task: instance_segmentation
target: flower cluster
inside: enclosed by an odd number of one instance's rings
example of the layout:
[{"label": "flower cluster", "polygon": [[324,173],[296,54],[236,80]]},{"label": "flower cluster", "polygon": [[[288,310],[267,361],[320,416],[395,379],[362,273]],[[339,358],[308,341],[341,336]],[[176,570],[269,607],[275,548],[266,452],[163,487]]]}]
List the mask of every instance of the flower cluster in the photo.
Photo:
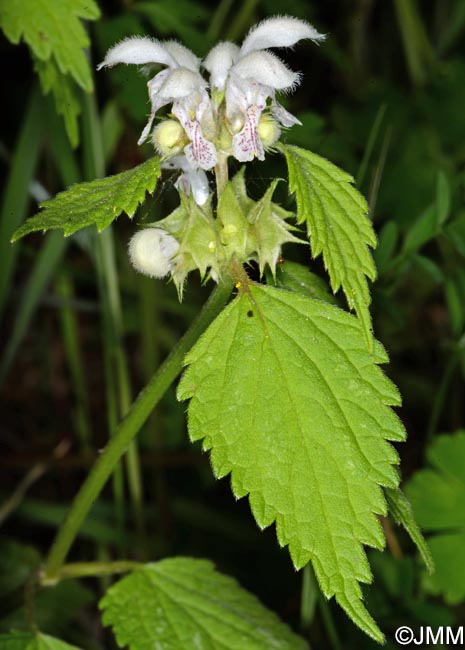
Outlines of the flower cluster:
[{"label": "flower cluster", "polygon": [[[158,151],[173,165],[181,168],[180,188],[188,191],[192,188],[194,198],[200,202],[206,200],[205,188],[209,185],[203,172],[215,167],[219,154],[232,155],[241,162],[264,159],[264,150],[280,137],[280,126],[288,127],[300,122],[276,101],[276,92],[292,91],[300,82],[300,74],[290,70],[269,48],[291,47],[304,38],[321,42],[325,37],[307,22],[291,17],[271,17],[252,28],[240,47],[231,42],[221,42],[212,49],[202,63],[189,49],[174,41],[161,42],[147,37],[133,37],[124,40],[109,50],[99,68],[113,66],[120,63],[148,66],[161,65],[165,67],[147,83],[152,112],[139,140],[139,144],[145,141],[151,133],[155,116],[160,108],[170,104],[172,117],[160,122],[152,133],[153,142]],[[210,75],[209,84],[200,73],[201,65]]]},{"label": "flower cluster", "polygon": [[[282,246],[287,241],[300,241],[290,233],[291,228],[285,221],[290,215],[270,201],[274,185],[257,204],[248,197],[241,173],[232,182],[228,200],[219,198],[216,220],[212,216],[210,187],[206,173],[232,156],[241,162],[264,159],[266,150],[279,139],[282,127],[289,127],[300,122],[277,102],[276,93],[292,91],[300,82],[300,74],[289,69],[269,48],[291,47],[304,38],[319,42],[326,38],[306,22],[292,17],[284,16],[267,19],[252,28],[240,47],[231,42],[219,42],[202,62],[187,48],[176,42],[137,37],[128,38],[111,48],[98,68],[111,67],[120,63],[144,66],[146,70],[158,65],[164,66],[147,84],[151,107],[148,121],[139,139],[139,145],[151,136],[153,144],[163,158],[163,167],[182,171],[175,184],[181,192],[181,206],[164,220],[137,233],[130,242],[129,252],[134,268],[152,277],[160,278],[170,274],[181,296],[186,275],[195,268],[217,280],[223,267],[234,257],[243,262],[255,258],[262,272],[267,263],[273,272]],[[170,115],[153,127],[157,111],[171,104]],[[208,83],[201,73],[201,66],[210,74]]]}]

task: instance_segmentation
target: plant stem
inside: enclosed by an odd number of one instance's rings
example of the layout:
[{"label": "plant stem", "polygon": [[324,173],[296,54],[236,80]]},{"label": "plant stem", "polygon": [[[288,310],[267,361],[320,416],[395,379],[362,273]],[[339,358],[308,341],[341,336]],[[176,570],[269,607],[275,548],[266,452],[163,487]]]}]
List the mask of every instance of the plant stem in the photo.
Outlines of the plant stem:
[{"label": "plant stem", "polygon": [[217,163],[215,167],[215,173],[217,194],[218,200],[228,181],[228,171],[227,156],[220,152],[218,155],[218,159]]},{"label": "plant stem", "polygon": [[332,615],[329,604],[321,591],[320,590],[319,599],[319,605],[321,612],[324,624],[327,631],[331,646],[335,650],[342,650],[342,647],[334,621]]},{"label": "plant stem", "polygon": [[427,429],[426,438],[427,442],[431,442],[437,430],[439,421],[448,393],[450,385],[455,373],[456,367],[460,359],[461,349],[456,349],[452,354],[448,362],[438,388],[435,394],[430,417]]},{"label": "plant stem", "polygon": [[116,465],[150,414],[182,369],[184,356],[208,326],[220,312],[230,295],[233,285],[231,278],[225,278],[224,282],[216,287],[202,310],[186,333],[178,343],[147,385],[140,393],[81,487],[50,550],[43,575],[43,583],[55,579],[84,520]]},{"label": "plant stem", "polygon": [[218,38],[222,30],[225,21],[233,4],[233,0],[221,0],[216,9],[207,32],[207,37],[212,41],[216,41]]},{"label": "plant stem", "polygon": [[84,562],[70,563],[63,565],[55,575],[50,579],[45,573],[40,577],[40,581],[43,586],[53,586],[62,580],[67,579],[87,577],[93,577],[110,575],[128,572],[143,566],[143,564],[138,562],[126,560],[119,560],[121,561],[105,562],[98,561],[94,562]]},{"label": "plant stem", "polygon": [[311,564],[309,563],[303,568],[302,575],[301,610],[300,608],[300,622],[301,628],[304,632],[308,631],[314,619],[316,605],[318,598],[319,588],[315,578]]}]

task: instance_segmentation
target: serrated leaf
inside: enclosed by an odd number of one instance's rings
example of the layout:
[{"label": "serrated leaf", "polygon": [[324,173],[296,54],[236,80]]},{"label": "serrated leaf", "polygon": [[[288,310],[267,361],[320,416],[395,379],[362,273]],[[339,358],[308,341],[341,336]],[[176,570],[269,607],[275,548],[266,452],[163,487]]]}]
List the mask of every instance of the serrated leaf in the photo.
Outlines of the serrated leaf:
[{"label": "serrated leaf", "polygon": [[406,493],[412,505],[416,520],[426,533],[430,533],[428,543],[435,565],[435,572],[430,579],[435,593],[442,593],[448,602],[455,604],[465,600],[465,477],[465,431],[459,431],[452,435],[442,435],[437,437],[427,450],[427,459],[430,467],[416,472],[406,485]]},{"label": "serrated leaf", "polygon": [[354,178],[323,158],[311,152],[295,146],[280,144],[279,148],[284,154],[288,164],[290,190],[296,197],[298,222],[307,224],[312,254],[315,258],[322,253],[325,266],[329,272],[332,288],[335,293],[341,286],[350,308],[355,309],[362,324],[366,340],[370,350],[373,344],[371,318],[369,313],[370,295],[366,277],[374,281],[376,274],[376,270],[369,247],[376,247],[376,238],[371,222],[367,217],[368,207],[364,198],[353,186]]},{"label": "serrated leaf", "polygon": [[0,26],[9,40],[16,44],[23,38],[36,57],[44,62],[54,57],[59,70],[64,74],[70,74],[85,91],[91,92],[93,87],[91,71],[84,50],[89,44],[89,39],[79,18],[95,20],[100,14],[98,7],[94,0],[71,0],[56,2],[48,0],[2,0],[0,7]]},{"label": "serrated leaf", "polygon": [[412,508],[410,503],[400,489],[395,489],[385,488],[385,494],[389,512],[398,525],[402,525],[417,548],[430,574],[434,572],[434,562],[427,544],[414,518]]},{"label": "serrated leaf", "polygon": [[54,59],[43,61],[36,59],[35,64],[35,69],[39,76],[42,89],[45,95],[52,91],[57,113],[63,116],[66,130],[72,147],[76,147],[79,143],[79,137],[78,120],[81,110],[80,102],[77,93],[77,87],[71,76],[61,74]]},{"label": "serrated leaf", "polygon": [[130,650],[191,650],[195,649],[216,650],[262,650],[269,647],[278,650],[304,650],[308,647],[305,641],[293,633],[275,614],[268,610],[251,594],[241,588],[235,580],[216,571],[210,561],[179,557],[167,559],[148,565],[121,580],[110,588],[100,604],[103,611],[103,624],[112,626],[119,646],[129,645]]},{"label": "serrated leaf", "polygon": [[380,485],[394,488],[398,486],[397,455],[387,440],[404,440],[405,434],[402,424],[388,406],[400,403],[398,391],[375,364],[388,360],[384,351],[378,343],[373,354],[368,352],[357,318],[333,306],[286,291],[251,284],[217,318],[186,357],[187,369],[178,388],[178,399],[191,399],[188,412],[190,440],[203,440],[203,447],[210,450],[213,469],[218,479],[230,473],[233,492],[239,498],[248,495],[252,511],[259,526],[264,528],[275,522],[280,545],[288,545],[296,569],[311,561],[325,597],[335,596],[352,619],[366,632],[379,642],[383,636],[363,605],[359,582],[370,582],[372,578],[362,544],[380,548],[384,546],[384,537],[376,515],[386,513],[386,505]]},{"label": "serrated leaf", "polygon": [[276,286],[313,298],[319,299],[332,304],[336,304],[336,301],[327,284],[322,278],[313,273],[305,266],[288,260],[285,260],[277,265],[276,276]]},{"label": "serrated leaf", "polygon": [[58,194],[53,198],[40,204],[42,211],[29,219],[13,234],[12,242],[32,232],[61,228],[66,236],[70,235],[80,229],[93,224],[101,231],[108,227],[123,211],[132,218],[139,204],[145,200],[146,194],[154,191],[160,172],[159,160],[154,156],[140,165],[119,174],[89,182],[81,183],[72,186],[67,190]]},{"label": "serrated leaf", "polygon": [[40,633],[14,631],[8,634],[0,634],[0,650],[76,650],[75,646],[71,646],[65,642],[53,637]]}]

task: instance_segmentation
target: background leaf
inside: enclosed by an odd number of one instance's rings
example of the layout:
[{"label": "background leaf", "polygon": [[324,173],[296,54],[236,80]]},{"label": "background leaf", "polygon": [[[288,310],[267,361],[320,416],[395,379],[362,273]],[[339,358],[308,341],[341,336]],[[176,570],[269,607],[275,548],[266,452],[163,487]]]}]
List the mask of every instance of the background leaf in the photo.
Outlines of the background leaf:
[{"label": "background leaf", "polygon": [[311,560],[325,597],[334,595],[352,619],[366,632],[380,642],[383,636],[363,606],[358,581],[371,582],[371,575],[362,544],[380,548],[384,546],[384,536],[375,515],[386,513],[386,506],[380,485],[397,487],[397,455],[386,440],[404,440],[405,433],[401,423],[386,405],[399,403],[398,392],[375,364],[386,362],[386,355],[378,343],[373,356],[367,351],[358,320],[349,314],[328,304],[275,288],[253,285],[237,297],[214,322],[186,358],[187,369],[178,388],[178,399],[191,399],[188,415],[190,440],[203,440],[203,449],[211,449],[212,468],[219,479],[230,473],[233,492],[239,498],[247,495],[257,523],[263,529],[275,521],[280,545],[288,545],[295,567],[300,568]]},{"label": "background leaf", "polygon": [[452,435],[442,435],[431,444],[427,452],[427,458],[431,467],[419,471],[411,478],[406,487],[406,493],[412,504],[415,516],[419,524],[430,535],[428,542],[435,565],[435,572],[430,579],[434,591],[442,594],[449,603],[459,603],[465,599],[465,476],[463,468],[465,467],[465,431],[460,431]]},{"label": "background leaf", "polygon": [[262,650],[269,647],[278,650],[304,650],[308,647],[305,641],[293,633],[275,614],[268,610],[252,595],[240,587],[235,580],[216,571],[209,561],[181,557],[167,559],[148,565],[121,580],[110,588],[100,604],[103,611],[103,623],[113,627],[119,647],[129,645],[131,650],[167,650],[173,648],[177,650],[191,650],[195,648],[208,648],[212,650]]},{"label": "background leaf", "polygon": [[22,632],[16,631],[8,634],[0,634],[0,650],[76,650],[74,647],[58,639],[44,634],[38,633]]}]

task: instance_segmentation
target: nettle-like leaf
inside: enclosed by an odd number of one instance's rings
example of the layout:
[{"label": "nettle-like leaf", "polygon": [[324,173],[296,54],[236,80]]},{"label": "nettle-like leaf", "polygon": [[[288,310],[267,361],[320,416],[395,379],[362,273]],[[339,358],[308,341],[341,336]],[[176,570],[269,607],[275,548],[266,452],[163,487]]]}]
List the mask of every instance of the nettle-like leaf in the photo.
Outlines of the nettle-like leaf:
[{"label": "nettle-like leaf", "polygon": [[237,498],[248,495],[252,511],[259,526],[264,529],[275,521],[279,543],[288,547],[296,569],[311,561],[325,597],[334,596],[354,621],[378,642],[383,636],[363,605],[359,582],[370,583],[372,577],[362,544],[383,548],[384,536],[376,515],[386,513],[386,503],[380,486],[396,488],[399,480],[396,468],[398,457],[388,440],[404,440],[405,432],[400,421],[388,406],[400,404],[399,392],[376,365],[388,361],[381,344],[375,343],[373,354],[368,351],[357,317],[331,305],[290,292],[249,283],[213,323],[186,357],[187,369],[178,388],[178,399],[190,399],[188,415],[190,440],[203,440],[203,449],[210,450],[213,469],[218,479],[231,473],[232,490]]},{"label": "nettle-like leaf", "polygon": [[373,281],[376,276],[376,270],[369,247],[376,247],[376,238],[371,221],[367,218],[368,207],[364,198],[353,186],[354,179],[329,161],[311,152],[295,146],[287,145],[279,145],[287,160],[290,190],[296,197],[298,222],[307,224],[312,253],[315,258],[322,253],[325,266],[329,272],[332,288],[335,293],[341,286],[350,308],[355,309],[361,321],[368,346],[372,346],[372,328],[369,306],[371,299],[367,281],[367,277]]},{"label": "nettle-like leaf", "polygon": [[160,166],[158,158],[153,157],[140,165],[119,174],[88,182],[76,184],[65,191],[58,194],[53,198],[40,204],[42,211],[29,219],[15,231],[12,238],[13,242],[32,232],[41,231],[57,228],[62,228],[66,237],[82,228],[94,224],[100,232],[110,225],[116,217],[125,212],[129,217],[133,216],[139,204],[145,200],[146,193],[153,193],[160,174]]},{"label": "nettle-like leaf", "polygon": [[3,0],[0,4],[0,26],[9,40],[16,44],[23,38],[35,56],[42,61],[47,61],[53,57],[61,73],[71,75],[79,86],[88,92],[92,91],[92,75],[84,50],[89,44],[89,39],[79,18],[93,20],[99,18],[100,12],[95,0],[71,0],[55,2],[48,0]]},{"label": "nettle-like leaf", "polygon": [[327,283],[321,278],[309,270],[306,266],[287,260],[283,260],[278,264],[276,272],[276,286],[313,298],[319,299],[332,304],[337,304],[335,298],[331,292]]},{"label": "nettle-like leaf", "polygon": [[304,650],[308,647],[305,641],[296,635],[273,613],[265,608],[252,594],[241,588],[235,580],[216,571],[212,563],[204,560],[180,557],[167,559],[146,566],[121,580],[110,588],[100,603],[103,612],[103,623],[112,627],[119,647],[129,646],[131,650],[192,650],[196,648],[204,648],[210,650],[263,650],[268,647],[277,650]]},{"label": "nettle-like leaf", "polygon": [[14,631],[7,634],[0,634],[0,650],[77,650],[76,648],[59,639],[40,633]]},{"label": "nettle-like leaf", "polygon": [[427,450],[427,460],[431,467],[416,472],[406,485],[406,494],[411,502],[415,516],[419,524],[428,535],[428,543],[435,565],[435,572],[430,579],[433,591],[442,594],[449,603],[456,604],[465,600],[465,472],[465,431],[460,431],[452,435],[442,435],[437,437]]},{"label": "nettle-like leaf", "polygon": [[396,489],[386,488],[384,492],[387,501],[389,512],[396,523],[404,528],[419,552],[424,563],[430,573],[434,573],[434,563],[430,551],[414,517],[411,504],[403,493],[399,488]]}]

